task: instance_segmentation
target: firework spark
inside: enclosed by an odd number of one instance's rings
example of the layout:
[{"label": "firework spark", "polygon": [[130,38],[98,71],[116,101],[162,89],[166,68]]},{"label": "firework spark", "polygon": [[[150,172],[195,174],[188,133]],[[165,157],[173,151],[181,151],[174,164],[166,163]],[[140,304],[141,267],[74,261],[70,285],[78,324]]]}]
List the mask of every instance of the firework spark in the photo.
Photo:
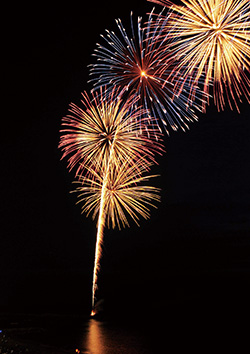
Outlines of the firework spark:
[{"label": "firework spark", "polygon": [[[213,92],[215,103],[219,110],[224,108],[225,104],[225,95],[231,108],[233,102],[239,111],[237,100],[241,101],[241,96],[244,94],[250,103],[250,96],[249,87],[250,81],[246,71],[249,71],[250,65],[250,44],[249,40],[250,36],[250,0],[181,0],[184,6],[179,6],[174,4],[167,0],[148,0],[169,7],[168,19],[165,23],[165,35],[175,39],[171,44],[171,50],[173,54],[180,63],[179,65],[186,68],[185,76],[189,78],[196,85],[201,82],[205,94],[209,92],[209,86],[213,84]],[[208,100],[208,95],[203,98]]]},{"label": "firework spark", "polygon": [[[119,34],[106,30],[106,34],[102,36],[104,44],[97,44],[97,48],[93,55],[97,57],[97,64],[91,64],[90,74],[94,77],[89,81],[94,82],[94,88],[106,86],[108,91],[115,84],[121,95],[128,97],[134,93],[139,99],[139,104],[151,113],[148,124],[154,120],[154,117],[160,118],[163,127],[168,133],[169,125],[174,131],[180,126],[184,131],[188,126],[189,121],[198,120],[192,108],[198,108],[201,103],[197,97],[190,95],[189,84],[183,80],[180,74],[180,70],[173,75],[172,58],[167,59],[165,54],[168,50],[168,39],[162,36],[162,32],[165,28],[161,15],[156,21],[157,27],[153,18],[153,12],[149,16],[146,27],[142,29],[142,18],[138,17],[137,28],[135,31],[133,19],[131,13],[131,39],[128,35],[120,19],[116,20],[117,25],[119,30]],[[155,124],[159,124],[157,119]]]},{"label": "firework spark", "polygon": [[[72,103],[69,110],[71,114],[63,118],[62,123],[61,136],[59,146],[63,152],[62,158],[68,157],[68,166],[70,170],[76,167],[76,175],[81,175],[87,167],[101,169],[103,164],[108,164],[111,147],[114,147],[113,157],[115,161],[137,160],[142,155],[146,159],[154,161],[154,152],[162,153],[163,149],[161,143],[161,135],[152,125],[151,132],[147,127],[147,133],[145,127],[147,118],[142,119],[140,128],[137,123],[138,119],[143,112],[140,107],[131,111],[139,99],[131,97],[125,102],[122,102],[120,98],[114,95],[116,90],[114,87],[109,95],[104,97],[102,90],[92,94],[92,99],[85,93],[83,93],[83,109]],[[113,143],[116,135],[115,146]]]},{"label": "firework spark", "polygon": [[95,261],[93,275],[92,300],[92,307],[94,310],[95,300],[95,295],[97,287],[97,278],[100,266],[100,260],[102,252],[103,232],[105,225],[113,228],[117,225],[120,230],[122,226],[130,226],[126,214],[129,215],[139,226],[139,216],[148,219],[150,215],[148,206],[154,207],[154,202],[160,201],[159,193],[159,189],[145,184],[150,179],[156,176],[149,175],[145,175],[149,168],[149,163],[144,160],[139,162],[137,166],[128,162],[121,164],[114,164],[113,157],[113,150],[111,150],[109,163],[107,167],[99,173],[94,170],[89,171],[94,175],[95,179],[84,176],[76,183],[81,184],[75,189],[79,194],[79,203],[84,203],[82,207],[82,211],[88,214],[93,213],[93,220],[98,215],[96,244],[95,253]]}]

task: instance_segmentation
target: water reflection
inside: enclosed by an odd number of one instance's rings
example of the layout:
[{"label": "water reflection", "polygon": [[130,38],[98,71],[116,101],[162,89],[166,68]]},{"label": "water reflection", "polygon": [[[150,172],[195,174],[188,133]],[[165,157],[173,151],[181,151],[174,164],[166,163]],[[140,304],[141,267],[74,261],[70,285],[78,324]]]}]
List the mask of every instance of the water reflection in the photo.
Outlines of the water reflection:
[{"label": "water reflection", "polygon": [[125,354],[129,353],[133,354],[144,353],[152,353],[147,350],[145,341],[143,341],[141,336],[137,333],[132,333],[131,331],[124,328],[120,328],[110,324],[110,323],[97,320],[93,318],[89,320],[88,327],[86,330],[82,345],[82,349],[79,353],[90,354]]},{"label": "water reflection", "polygon": [[105,343],[107,339],[107,337],[105,341],[105,335],[103,332],[103,327],[102,329],[103,324],[92,318],[89,322],[89,328],[87,338],[87,350],[91,353],[95,354],[100,353],[105,353]]}]

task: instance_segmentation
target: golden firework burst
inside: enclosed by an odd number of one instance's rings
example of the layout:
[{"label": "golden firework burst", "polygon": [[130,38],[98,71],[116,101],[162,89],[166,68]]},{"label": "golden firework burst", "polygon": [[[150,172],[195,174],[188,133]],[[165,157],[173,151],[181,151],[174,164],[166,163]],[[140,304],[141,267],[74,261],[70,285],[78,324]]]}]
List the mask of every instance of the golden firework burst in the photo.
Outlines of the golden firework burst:
[{"label": "golden firework burst", "polygon": [[209,93],[209,85],[213,86],[214,99],[218,109],[224,109],[226,96],[232,109],[232,100],[238,109],[237,101],[241,100],[241,96],[245,95],[249,101],[250,94],[249,91],[249,77],[247,73],[250,67],[250,0],[181,0],[184,6],[176,5],[167,0],[149,0],[160,4],[169,8],[169,18],[165,25],[169,38],[174,39],[171,45],[172,49],[172,54],[179,63],[178,66],[185,69],[185,76],[193,81],[193,85],[202,84],[205,93]]},{"label": "golden firework burst", "polygon": [[115,88],[107,96],[101,89],[100,92],[92,93],[92,97],[89,97],[87,93],[83,93],[82,108],[72,103],[70,106],[70,114],[63,118],[62,123],[61,136],[59,146],[63,152],[62,158],[68,157],[68,166],[70,170],[76,167],[76,175],[81,175],[87,167],[98,169],[108,164],[111,147],[114,149],[113,158],[117,163],[120,161],[132,161],[136,160],[140,157],[154,161],[154,152],[162,153],[163,148],[160,142],[161,136],[159,130],[154,128],[154,126],[148,127],[146,123],[147,118],[141,119],[141,115],[144,111],[139,107],[132,109],[135,106],[138,99],[133,97],[124,102],[120,98],[115,96]]},{"label": "golden firework burst", "polygon": [[118,164],[110,163],[108,171],[103,170],[99,173],[91,169],[90,174],[94,175],[94,179],[86,176],[81,176],[80,180],[76,182],[78,185],[75,190],[78,194],[78,203],[82,203],[82,212],[87,213],[88,217],[91,213],[94,220],[99,213],[102,199],[104,199],[105,218],[107,226],[112,228],[130,226],[126,215],[128,215],[138,224],[139,216],[148,219],[150,215],[148,206],[153,206],[153,202],[160,200],[158,188],[146,184],[150,179],[156,177],[155,175],[148,175],[147,172],[151,165],[145,161],[138,161],[138,165],[126,163]]}]

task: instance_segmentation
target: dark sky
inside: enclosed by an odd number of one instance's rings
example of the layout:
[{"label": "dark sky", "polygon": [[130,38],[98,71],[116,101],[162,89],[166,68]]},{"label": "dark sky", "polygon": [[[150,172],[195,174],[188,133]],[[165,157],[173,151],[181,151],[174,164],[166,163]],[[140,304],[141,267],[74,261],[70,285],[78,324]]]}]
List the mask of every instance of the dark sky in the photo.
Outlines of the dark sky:
[{"label": "dark sky", "polygon": [[[1,232],[0,263],[1,268],[0,311],[84,311],[90,300],[92,270],[95,236],[95,226],[91,219],[81,215],[79,206],[75,206],[76,197],[69,194],[73,177],[66,169],[66,163],[60,161],[61,153],[57,150],[61,118],[66,114],[70,102],[79,103],[82,90],[89,90],[87,65],[93,62],[91,55],[105,28],[116,30],[115,19],[120,17],[125,25],[129,24],[130,11],[143,16],[154,7],[145,0],[121,2],[103,1],[88,2],[87,7],[78,7],[70,3],[56,7],[41,5],[33,9],[22,4],[6,12],[8,23],[5,32],[2,70],[4,78],[2,85],[4,92],[2,107],[1,166],[2,187],[1,206]],[[133,225],[128,229],[121,231],[106,230],[102,273],[100,277],[100,296],[110,299],[121,298],[131,304],[134,300],[152,307],[164,304],[195,302],[205,303],[210,299],[215,303],[244,299],[250,294],[247,290],[250,274],[250,138],[249,105],[245,102],[240,106],[241,114],[228,110],[218,113],[212,103],[205,114],[200,114],[199,122],[190,125],[190,131],[173,133],[165,138],[166,154],[159,159],[159,165],[154,170],[162,176],[154,183],[162,188],[162,202],[149,221],[142,221],[140,229]],[[159,286],[169,290],[158,296]]]}]

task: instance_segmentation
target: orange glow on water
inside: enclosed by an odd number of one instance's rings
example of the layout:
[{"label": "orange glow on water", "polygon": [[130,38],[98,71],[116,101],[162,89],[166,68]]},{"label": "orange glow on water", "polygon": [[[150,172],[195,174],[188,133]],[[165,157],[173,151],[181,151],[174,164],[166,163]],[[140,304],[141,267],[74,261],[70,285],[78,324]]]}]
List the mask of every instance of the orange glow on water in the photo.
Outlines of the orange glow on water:
[{"label": "orange glow on water", "polygon": [[87,340],[87,349],[92,353],[105,353],[106,346],[107,342],[106,337],[101,324],[92,318],[89,323],[89,328]]}]

